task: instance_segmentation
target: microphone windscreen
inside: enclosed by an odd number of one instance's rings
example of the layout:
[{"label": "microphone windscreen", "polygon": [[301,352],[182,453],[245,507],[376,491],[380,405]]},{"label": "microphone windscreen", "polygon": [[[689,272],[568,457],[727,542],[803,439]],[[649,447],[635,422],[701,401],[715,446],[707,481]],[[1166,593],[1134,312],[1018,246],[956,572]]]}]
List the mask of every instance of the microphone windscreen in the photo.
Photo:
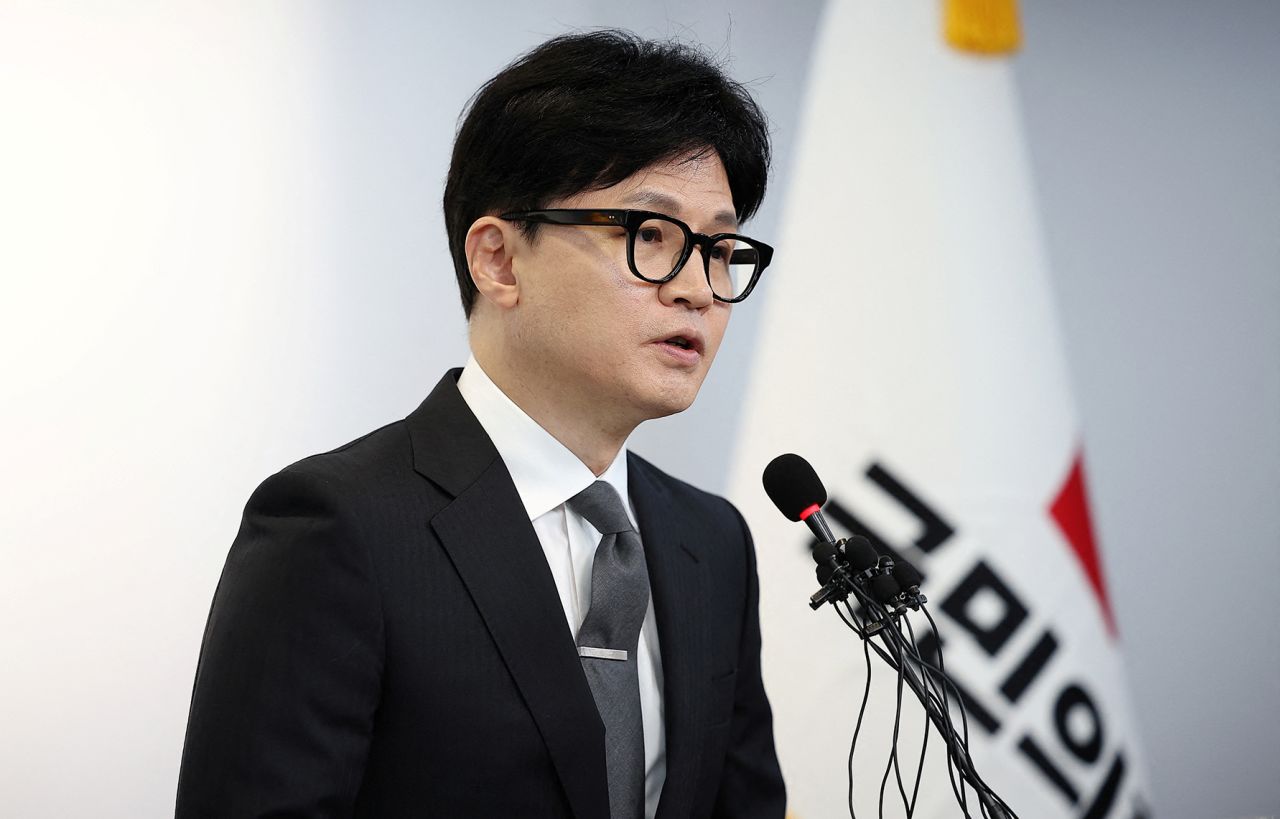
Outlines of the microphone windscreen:
[{"label": "microphone windscreen", "polygon": [[870,585],[872,596],[879,603],[886,604],[893,600],[901,591],[901,587],[892,575],[881,574],[872,578]]},{"label": "microphone windscreen", "polygon": [[893,576],[900,586],[905,589],[913,587],[918,587],[923,581],[923,575],[910,563],[903,558],[897,557],[894,563]]},{"label": "microphone windscreen", "polygon": [[820,584],[824,586],[829,582],[835,570],[832,560],[837,554],[837,549],[832,543],[820,542],[813,547],[812,556],[817,563],[816,575]]},{"label": "microphone windscreen", "polygon": [[799,455],[788,453],[774,458],[763,471],[763,483],[765,491],[782,514],[792,521],[799,521],[801,513],[815,504],[819,506],[825,504],[827,497],[825,488],[811,465]]},{"label": "microphone windscreen", "polygon": [[879,554],[868,540],[864,536],[855,535],[845,540],[843,548],[846,559],[855,571],[863,571],[876,565],[879,559]]},{"label": "microphone windscreen", "polygon": [[832,543],[820,542],[814,546],[812,553],[814,560],[820,564],[827,564],[837,553],[836,548]]}]

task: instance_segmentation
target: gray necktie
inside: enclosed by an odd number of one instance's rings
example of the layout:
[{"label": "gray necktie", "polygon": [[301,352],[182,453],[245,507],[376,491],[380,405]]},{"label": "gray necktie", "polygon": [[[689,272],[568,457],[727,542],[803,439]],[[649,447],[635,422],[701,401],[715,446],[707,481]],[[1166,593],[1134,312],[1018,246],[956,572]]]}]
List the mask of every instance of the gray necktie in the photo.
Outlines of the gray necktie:
[{"label": "gray necktie", "polygon": [[568,501],[569,508],[584,518],[602,534],[593,562],[590,606],[576,639],[584,671],[606,730],[605,740],[611,819],[639,819],[644,816],[644,789],[645,767],[643,727],[638,682],[637,649],[640,631],[648,606],[650,589],[643,550],[639,536],[630,523],[619,494],[605,481],[597,481]]}]

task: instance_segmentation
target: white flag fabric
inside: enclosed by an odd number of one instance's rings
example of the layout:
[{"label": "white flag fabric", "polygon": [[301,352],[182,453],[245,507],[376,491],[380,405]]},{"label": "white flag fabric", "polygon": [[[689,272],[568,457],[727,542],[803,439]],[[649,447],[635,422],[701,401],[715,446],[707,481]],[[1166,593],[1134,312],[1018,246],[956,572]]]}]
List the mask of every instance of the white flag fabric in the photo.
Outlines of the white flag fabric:
[{"label": "white flag fabric", "polygon": [[[813,70],[783,222],[742,423],[730,494],[749,516],[759,555],[766,683],[775,709],[775,730],[792,813],[798,819],[846,815],[845,761],[866,676],[861,644],[828,607],[813,613],[807,599],[816,588],[808,529],[777,514],[761,490],[760,472],[780,452],[799,452],[815,465],[831,496],[825,512],[839,536],[857,532],[911,560],[922,572],[950,672],[967,694],[972,753],[979,773],[1022,819],[1147,816],[1149,800],[1138,738],[1131,720],[1116,631],[1089,522],[1078,423],[1069,391],[1008,61],[961,54],[942,42],[938,3],[921,0],[835,0],[827,10]],[[855,797],[859,815],[874,815],[892,738],[896,675],[873,655],[872,697],[855,756]],[[940,738],[932,734],[915,817],[960,816],[948,782]],[[908,691],[899,745],[909,793],[922,738],[923,717]],[[892,777],[885,793],[886,816],[905,815]],[[927,622],[912,615],[918,638],[931,641]]]}]

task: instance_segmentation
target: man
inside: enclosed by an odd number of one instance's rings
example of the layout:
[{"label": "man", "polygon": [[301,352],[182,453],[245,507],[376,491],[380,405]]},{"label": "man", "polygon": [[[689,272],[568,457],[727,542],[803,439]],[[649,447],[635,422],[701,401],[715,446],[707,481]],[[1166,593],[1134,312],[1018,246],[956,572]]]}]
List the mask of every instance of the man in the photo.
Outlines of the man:
[{"label": "man", "polygon": [[764,118],[749,96],[697,51],[611,31],[555,38],[509,66],[477,93],[457,137],[444,199],[446,222],[474,354],[463,370],[448,373],[415,413],[334,451],[306,459],[269,478],[251,497],[210,612],[192,702],[176,807],[180,816],[782,816],[784,797],[760,669],[755,560],[746,524],[728,503],[671,478],[623,448],[641,421],[681,411],[691,404],[718,349],[733,303],[749,294],[772,255],[768,246],[736,234],[764,196],[769,152]]}]

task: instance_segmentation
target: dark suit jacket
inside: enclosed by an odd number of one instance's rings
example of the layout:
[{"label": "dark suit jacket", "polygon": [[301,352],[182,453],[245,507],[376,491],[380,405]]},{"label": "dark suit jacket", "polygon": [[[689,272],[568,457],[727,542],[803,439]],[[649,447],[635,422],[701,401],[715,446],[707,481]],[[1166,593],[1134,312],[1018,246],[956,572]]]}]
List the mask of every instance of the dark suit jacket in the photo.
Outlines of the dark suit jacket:
[{"label": "dark suit jacket", "polygon": [[[197,670],[178,790],[178,816],[272,816],[607,817],[608,807],[603,731],[545,557],[504,463],[456,388],[457,370],[448,374],[414,413],[339,449],[303,460],[266,480],[251,497],[216,592]],[[783,816],[784,792],[772,738],[771,715],[760,678],[756,567],[748,528],[732,505],[666,475],[635,455],[629,458],[630,490],[645,547],[663,662],[667,773],[658,816]]]}]

